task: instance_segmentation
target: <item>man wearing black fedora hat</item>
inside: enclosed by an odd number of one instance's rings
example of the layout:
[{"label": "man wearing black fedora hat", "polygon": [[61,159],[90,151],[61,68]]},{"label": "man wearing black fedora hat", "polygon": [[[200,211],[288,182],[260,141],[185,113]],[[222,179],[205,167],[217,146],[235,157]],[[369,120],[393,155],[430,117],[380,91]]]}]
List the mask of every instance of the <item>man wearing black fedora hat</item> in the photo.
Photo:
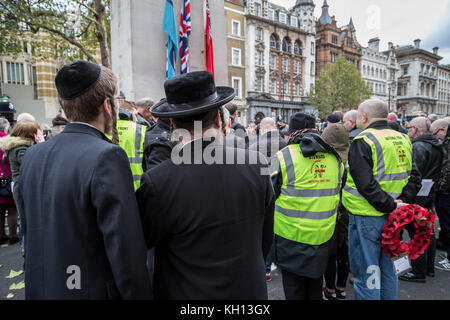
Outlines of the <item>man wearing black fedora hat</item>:
[{"label": "man wearing black fedora hat", "polygon": [[345,170],[339,154],[323,140],[316,130],[316,119],[308,114],[298,113],[292,116],[289,126],[290,139],[287,147],[278,152],[271,162],[271,175],[276,198],[274,226],[275,236],[275,255],[277,259],[277,265],[282,271],[285,296],[287,300],[322,300],[322,279],[325,272],[330,252],[332,246],[341,189],[345,179],[344,174]]},{"label": "man wearing black fedora hat", "polygon": [[104,135],[112,133],[117,111],[115,100],[117,93],[117,79],[111,70],[89,62],[77,61],[62,68],[58,73],[55,80],[62,108],[70,122],[61,133],[46,142],[29,148],[23,158],[19,183],[19,211],[26,216],[24,228],[26,260],[25,299],[145,299],[152,297],[146,265],[146,249],[133,186],[133,180],[127,156],[123,149],[113,143]]},{"label": "man wearing black fedora hat", "polygon": [[[211,72],[201,71],[177,76],[164,83],[166,98],[152,107],[151,113],[157,117],[170,118],[174,136],[181,132],[184,140],[173,149],[172,158],[147,171],[142,177],[141,186],[136,193],[143,222],[144,232],[148,248],[155,247],[154,274],[154,299],[226,299],[243,299],[254,300],[267,299],[267,293],[264,269],[264,262],[273,238],[273,193],[269,177],[261,174],[263,164],[250,164],[248,159],[259,154],[242,149],[235,149],[223,145],[220,140],[223,127],[221,107],[234,98],[234,89],[227,87],[216,87]],[[235,164],[240,159],[243,164]]]}]

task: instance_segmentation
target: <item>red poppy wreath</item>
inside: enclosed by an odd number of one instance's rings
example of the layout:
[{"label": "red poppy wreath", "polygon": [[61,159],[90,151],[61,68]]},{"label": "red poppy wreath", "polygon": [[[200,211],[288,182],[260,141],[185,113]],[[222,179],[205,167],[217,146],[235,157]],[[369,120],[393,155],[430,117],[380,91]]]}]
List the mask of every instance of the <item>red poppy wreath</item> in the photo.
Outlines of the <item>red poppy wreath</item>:
[{"label": "red poppy wreath", "polygon": [[[382,234],[382,239],[381,243],[384,253],[390,254],[391,258],[396,257],[404,253],[407,253],[410,260],[414,260],[424,253],[424,252],[430,243],[430,239],[434,229],[435,214],[420,206],[412,204],[410,205],[403,206],[395,210],[390,214],[389,219],[384,225],[384,230]],[[416,229],[416,232],[413,239],[408,243],[402,243],[400,240],[403,228],[413,222]]]}]

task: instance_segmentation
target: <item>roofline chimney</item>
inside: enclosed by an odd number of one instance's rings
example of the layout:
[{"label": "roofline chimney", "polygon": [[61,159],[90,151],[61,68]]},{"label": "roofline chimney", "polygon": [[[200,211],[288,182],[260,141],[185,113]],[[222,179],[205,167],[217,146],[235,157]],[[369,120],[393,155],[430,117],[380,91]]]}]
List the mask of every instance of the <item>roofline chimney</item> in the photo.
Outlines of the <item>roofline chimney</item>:
[{"label": "roofline chimney", "polygon": [[418,39],[414,40],[414,46],[419,49],[420,47],[421,39]]}]

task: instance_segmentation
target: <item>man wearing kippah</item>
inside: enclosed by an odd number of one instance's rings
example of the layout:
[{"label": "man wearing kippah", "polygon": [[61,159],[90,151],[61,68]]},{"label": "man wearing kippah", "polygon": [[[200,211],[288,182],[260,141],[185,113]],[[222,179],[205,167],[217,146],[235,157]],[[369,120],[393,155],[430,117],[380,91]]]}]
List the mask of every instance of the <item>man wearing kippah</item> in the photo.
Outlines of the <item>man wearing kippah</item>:
[{"label": "man wearing kippah", "polygon": [[63,67],[58,73],[55,80],[61,105],[69,121],[63,132],[46,142],[29,148],[22,162],[19,184],[19,209],[25,217],[24,229],[26,254],[25,267],[25,295],[27,299],[147,299],[151,297],[150,283],[146,267],[146,250],[133,185],[133,180],[127,156],[123,150],[108,139],[104,134],[112,134],[117,114],[117,79],[111,70],[89,62],[78,61]]}]

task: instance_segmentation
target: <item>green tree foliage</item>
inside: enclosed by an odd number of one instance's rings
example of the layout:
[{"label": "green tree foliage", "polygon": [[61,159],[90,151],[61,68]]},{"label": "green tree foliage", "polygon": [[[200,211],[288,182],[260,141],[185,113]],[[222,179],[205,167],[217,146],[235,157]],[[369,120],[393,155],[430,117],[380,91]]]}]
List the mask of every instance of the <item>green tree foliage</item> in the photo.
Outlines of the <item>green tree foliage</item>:
[{"label": "green tree foliage", "polygon": [[365,100],[370,98],[372,94],[372,90],[363,80],[354,64],[346,60],[344,57],[340,56],[335,63],[326,65],[319,75],[316,79],[315,88],[309,93],[309,98],[312,103],[318,110],[320,118],[325,118],[334,111],[339,110],[347,110],[357,108],[360,103]]},{"label": "green tree foliage", "polygon": [[[0,0],[0,55],[11,55],[15,56],[23,52],[24,41],[32,42],[34,50],[34,56],[38,58],[51,56],[56,59],[73,60],[83,58],[94,62],[96,50],[100,48],[103,65],[110,67],[110,0]],[[44,41],[41,34],[45,34]]]}]

